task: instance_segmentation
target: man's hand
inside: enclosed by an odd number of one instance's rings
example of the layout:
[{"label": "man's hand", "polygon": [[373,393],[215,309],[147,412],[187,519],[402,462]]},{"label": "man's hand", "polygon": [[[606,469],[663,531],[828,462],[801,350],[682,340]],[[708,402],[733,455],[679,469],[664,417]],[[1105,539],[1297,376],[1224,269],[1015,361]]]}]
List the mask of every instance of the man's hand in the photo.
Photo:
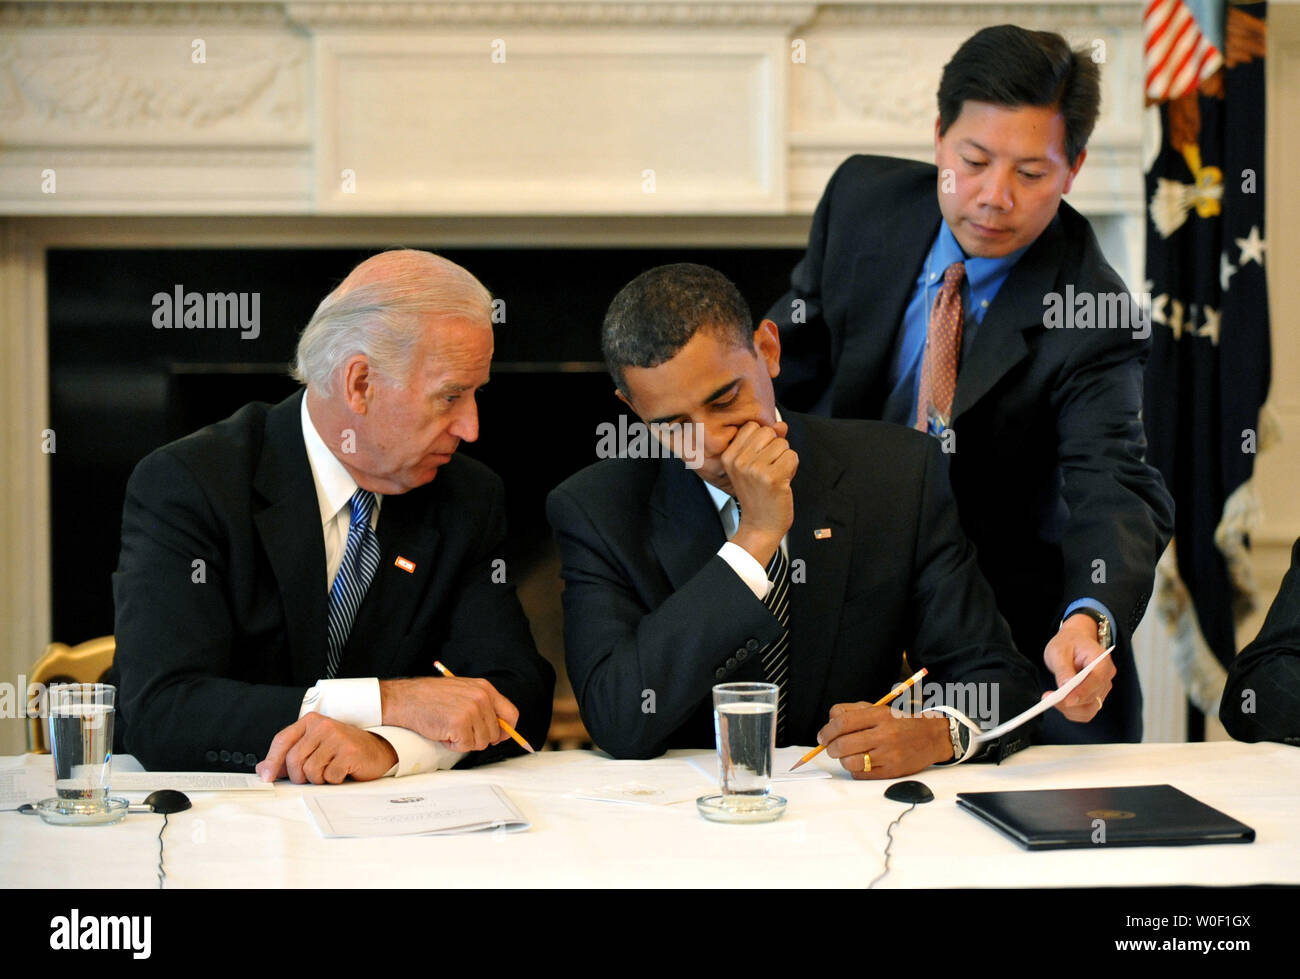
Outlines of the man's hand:
[{"label": "man's hand", "polygon": [[[1087,614],[1076,613],[1066,620],[1044,650],[1044,661],[1054,675],[1058,689],[1104,652],[1097,639],[1097,623]],[[1069,720],[1076,722],[1089,722],[1097,714],[1111,689],[1116,671],[1112,657],[1096,667],[1082,683],[1064,700],[1056,706]]]},{"label": "man's hand", "polygon": [[[835,704],[830,710],[830,721],[818,733],[818,743],[827,745],[827,753],[834,758],[856,779],[890,779],[915,773],[935,763],[950,760],[953,755],[946,717],[915,717],[895,716],[889,707],[862,703]],[[870,757],[870,771],[865,770],[864,754]]]},{"label": "man's hand", "polygon": [[743,548],[764,566],[769,563],[793,522],[794,506],[790,483],[798,468],[798,457],[785,439],[788,428],[783,421],[770,428],[749,420],[739,430],[721,457],[721,462],[741,507],[741,521],[731,541]]},{"label": "man's hand", "polygon": [[286,775],[295,783],[339,784],[349,776],[361,781],[382,777],[398,760],[395,751],[385,739],[362,729],[319,714],[313,710],[276,734],[265,758],[257,764],[256,770],[264,781],[274,781]]},{"label": "man's hand", "polygon": [[383,723],[409,729],[431,740],[439,741],[452,750],[464,752],[481,750],[509,737],[498,722],[499,717],[514,727],[518,720],[519,710],[486,680],[479,678],[445,677],[426,677],[380,681],[381,704]]}]

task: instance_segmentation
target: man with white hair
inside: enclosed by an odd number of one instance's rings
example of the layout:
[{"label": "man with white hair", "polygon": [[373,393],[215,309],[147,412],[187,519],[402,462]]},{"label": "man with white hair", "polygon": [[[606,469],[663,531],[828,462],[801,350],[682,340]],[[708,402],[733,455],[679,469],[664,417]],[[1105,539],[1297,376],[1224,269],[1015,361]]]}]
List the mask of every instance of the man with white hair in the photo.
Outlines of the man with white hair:
[{"label": "man with white hair", "polygon": [[[119,568],[113,577],[124,745],[151,769],[254,771],[267,779],[338,783],[491,761],[522,750],[506,737],[500,717],[535,745],[544,741],[550,718],[555,673],[537,651],[512,585],[493,580],[505,536],[502,481],[488,469],[455,451],[479,436],[475,392],[487,381],[493,348],[490,293],[465,269],[428,252],[397,249],[364,260],[319,306],[299,340],[294,375],[306,388],[277,405],[249,404],[227,419],[150,453],[136,468],[127,487]],[[434,660],[444,662],[455,677],[435,675]]]}]

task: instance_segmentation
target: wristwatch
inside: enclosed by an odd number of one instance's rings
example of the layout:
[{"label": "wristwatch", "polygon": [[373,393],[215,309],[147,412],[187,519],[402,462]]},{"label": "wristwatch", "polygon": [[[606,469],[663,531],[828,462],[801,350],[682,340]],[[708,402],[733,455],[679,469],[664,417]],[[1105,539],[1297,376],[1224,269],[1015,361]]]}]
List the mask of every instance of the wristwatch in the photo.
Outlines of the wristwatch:
[{"label": "wristwatch", "polygon": [[[1108,617],[1095,609],[1085,606],[1081,606],[1070,613],[1071,615],[1082,613],[1093,619],[1097,624],[1097,639],[1103,650],[1109,648],[1113,641],[1113,631]],[[1065,620],[1063,619],[1061,624],[1063,625]]]},{"label": "wristwatch", "polygon": [[953,753],[952,763],[959,761],[965,754],[968,748],[971,735],[969,729],[950,714],[948,718],[949,732]]}]

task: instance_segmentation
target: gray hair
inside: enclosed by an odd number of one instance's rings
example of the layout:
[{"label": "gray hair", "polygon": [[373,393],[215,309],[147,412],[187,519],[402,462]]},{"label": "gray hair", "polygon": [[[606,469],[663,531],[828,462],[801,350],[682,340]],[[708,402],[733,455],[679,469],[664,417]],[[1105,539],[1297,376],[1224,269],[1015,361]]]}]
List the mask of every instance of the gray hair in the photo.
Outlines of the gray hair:
[{"label": "gray hair", "polygon": [[364,354],[376,374],[391,380],[403,380],[411,375],[413,351],[421,336],[420,322],[429,316],[465,318],[491,328],[492,296],[472,274],[455,263],[429,252],[400,249],[380,253],[362,262],[320,303],[300,337],[291,373],[295,379],[327,396],[333,395],[337,369],[352,355]]}]

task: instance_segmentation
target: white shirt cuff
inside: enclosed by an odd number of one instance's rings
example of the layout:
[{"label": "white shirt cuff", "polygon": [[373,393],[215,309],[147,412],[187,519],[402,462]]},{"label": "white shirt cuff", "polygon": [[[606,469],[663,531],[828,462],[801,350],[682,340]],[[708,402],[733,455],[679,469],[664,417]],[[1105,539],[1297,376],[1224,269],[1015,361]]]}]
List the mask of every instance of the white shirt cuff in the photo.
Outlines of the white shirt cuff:
[{"label": "white shirt cuff", "polygon": [[721,547],[717,553],[737,574],[760,601],[764,600],[771,586],[763,566],[744,548],[728,540]]},{"label": "white shirt cuff", "polygon": [[449,749],[439,742],[427,739],[417,733],[401,727],[383,725],[370,727],[366,730],[383,738],[392,746],[399,760],[384,776],[402,776],[451,768],[467,754]]},{"label": "white shirt cuff", "polygon": [[307,690],[300,709],[299,718],[312,711],[331,718],[366,730],[382,724],[382,704],[378,679],[374,677],[364,678],[319,679],[315,686]]}]

